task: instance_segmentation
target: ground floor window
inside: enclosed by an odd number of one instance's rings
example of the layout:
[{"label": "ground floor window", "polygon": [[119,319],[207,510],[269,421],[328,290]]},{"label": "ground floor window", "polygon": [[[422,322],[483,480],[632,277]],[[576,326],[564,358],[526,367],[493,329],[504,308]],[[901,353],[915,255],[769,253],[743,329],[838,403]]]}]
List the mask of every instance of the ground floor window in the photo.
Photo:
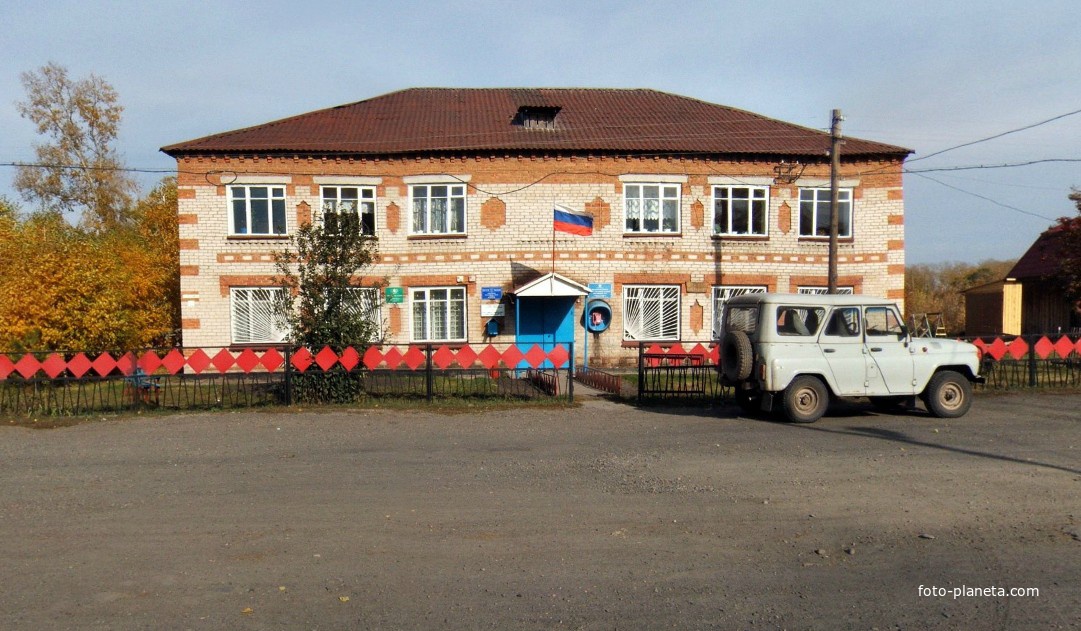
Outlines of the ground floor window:
[{"label": "ground floor window", "polygon": [[232,340],[234,344],[277,343],[284,341],[287,335],[286,325],[276,314],[276,303],[281,297],[283,288],[233,288],[229,291],[231,295],[231,312]]},{"label": "ground floor window", "polygon": [[[797,294],[816,295],[825,295],[829,293],[828,287],[810,286],[802,286],[797,288]],[[840,295],[854,295],[854,288],[850,286],[839,286],[836,293]]]},{"label": "ground floor window", "polygon": [[461,287],[436,287],[411,289],[412,313],[413,341],[465,341],[467,336],[465,288]]},{"label": "ground floor window", "polygon": [[766,286],[733,286],[715,286],[713,289],[713,326],[712,339],[719,339],[721,331],[723,330],[723,308],[725,303],[732,298],[739,296],[749,294],[764,293],[768,290]]},{"label": "ground floor window", "polygon": [[624,322],[624,340],[680,340],[680,286],[624,286],[623,316]]}]

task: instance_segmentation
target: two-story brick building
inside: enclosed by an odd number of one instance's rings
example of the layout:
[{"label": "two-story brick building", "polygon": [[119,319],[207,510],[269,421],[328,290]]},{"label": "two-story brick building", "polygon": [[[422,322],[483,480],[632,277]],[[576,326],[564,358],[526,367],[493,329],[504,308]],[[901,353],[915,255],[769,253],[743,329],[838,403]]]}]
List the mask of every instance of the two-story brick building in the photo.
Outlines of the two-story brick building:
[{"label": "two-story brick building", "polygon": [[[409,89],[354,103],[164,147],[177,160],[184,339],[185,346],[267,345],[282,339],[267,311],[274,288],[273,252],[284,248],[298,225],[342,212],[358,212],[362,229],[378,239],[379,261],[357,284],[387,283],[378,312],[388,342],[577,341],[588,341],[591,365],[629,361],[639,341],[692,343],[711,340],[720,303],[746,291],[822,291],[827,284],[829,212],[829,134],[740,110],[649,89]],[[849,137],[841,152],[839,284],[846,291],[904,299],[904,212],[901,171],[908,149]],[[554,205],[592,214],[592,235],[580,236],[552,231]],[[595,333],[584,329],[586,304],[599,306]],[[488,323],[494,320],[500,331],[493,338]]]}]

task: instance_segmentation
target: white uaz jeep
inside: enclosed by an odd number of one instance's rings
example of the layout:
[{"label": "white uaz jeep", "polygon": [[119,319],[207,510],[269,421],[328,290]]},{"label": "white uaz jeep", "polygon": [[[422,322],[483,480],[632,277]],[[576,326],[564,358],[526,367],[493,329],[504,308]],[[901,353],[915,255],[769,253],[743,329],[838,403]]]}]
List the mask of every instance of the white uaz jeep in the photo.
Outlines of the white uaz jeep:
[{"label": "white uaz jeep", "polygon": [[781,294],[766,293],[738,296],[726,302],[722,316],[720,369],[723,381],[736,389],[736,400],[744,409],[770,411],[778,407],[789,421],[805,423],[815,422],[825,413],[831,397],[867,397],[879,408],[913,406],[918,395],[930,413],[938,417],[960,417],[971,408],[972,382],[981,383],[978,349],[970,343],[938,338],[912,338],[895,305],[883,300],[864,296]]}]

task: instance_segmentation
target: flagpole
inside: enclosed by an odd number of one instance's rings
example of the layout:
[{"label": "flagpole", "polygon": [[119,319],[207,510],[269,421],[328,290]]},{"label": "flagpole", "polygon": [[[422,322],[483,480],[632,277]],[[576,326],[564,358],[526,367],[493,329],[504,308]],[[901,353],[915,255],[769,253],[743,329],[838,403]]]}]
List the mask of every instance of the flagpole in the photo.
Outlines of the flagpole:
[{"label": "flagpole", "polygon": [[552,251],[551,270],[552,274],[555,274],[556,270],[555,264],[556,260],[556,231],[554,217],[554,212],[555,204],[554,199],[551,205],[553,209],[552,234]]}]

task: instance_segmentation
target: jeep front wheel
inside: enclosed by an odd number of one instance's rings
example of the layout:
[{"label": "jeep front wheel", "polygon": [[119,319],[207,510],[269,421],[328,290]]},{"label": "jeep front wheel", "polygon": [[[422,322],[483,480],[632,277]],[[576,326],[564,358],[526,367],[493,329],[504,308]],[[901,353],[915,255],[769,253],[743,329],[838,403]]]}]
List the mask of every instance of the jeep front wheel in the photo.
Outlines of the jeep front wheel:
[{"label": "jeep front wheel", "polygon": [[796,423],[813,423],[823,416],[828,406],[829,400],[829,393],[822,381],[815,377],[803,375],[795,378],[785,390],[783,397],[783,412],[786,419]]},{"label": "jeep front wheel", "polygon": [[942,418],[955,418],[960,417],[967,413],[972,404],[972,387],[968,379],[959,373],[947,370],[936,373],[931,379],[922,396],[924,402],[929,412],[934,416]]}]

